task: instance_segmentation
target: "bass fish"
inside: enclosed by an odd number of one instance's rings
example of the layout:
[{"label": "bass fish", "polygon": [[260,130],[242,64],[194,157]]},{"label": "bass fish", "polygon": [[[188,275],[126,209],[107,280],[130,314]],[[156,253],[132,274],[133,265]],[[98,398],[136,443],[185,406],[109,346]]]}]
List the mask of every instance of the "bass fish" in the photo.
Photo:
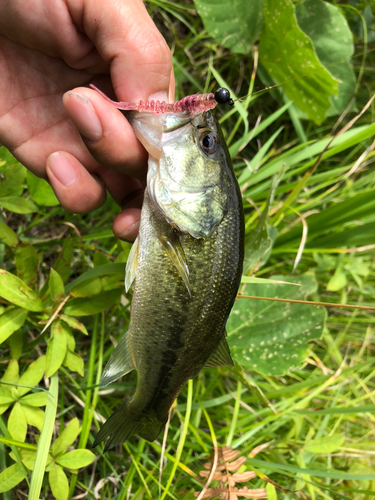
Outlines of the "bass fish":
[{"label": "bass fish", "polygon": [[134,395],[117,409],[106,422],[95,439],[94,447],[107,438],[105,452],[135,434],[149,441],[155,440],[165,425],[172,404],[186,382],[197,375],[203,367],[233,365],[226,339],[225,325],[236,296],[241,277],[244,249],[244,220],[240,190],[234,174],[228,151],[220,127],[210,111],[222,97],[220,93],[191,96],[171,105],[156,103],[141,103],[130,108],[128,103],[113,103],[121,109],[138,109],[126,115],[137,137],[149,153],[147,182],[141,216],[139,235],[134,243],[127,262],[125,284],[127,291],[133,283],[133,295],[129,328],[108,360],[99,385],[106,386],[133,370],[137,370],[137,385]]}]

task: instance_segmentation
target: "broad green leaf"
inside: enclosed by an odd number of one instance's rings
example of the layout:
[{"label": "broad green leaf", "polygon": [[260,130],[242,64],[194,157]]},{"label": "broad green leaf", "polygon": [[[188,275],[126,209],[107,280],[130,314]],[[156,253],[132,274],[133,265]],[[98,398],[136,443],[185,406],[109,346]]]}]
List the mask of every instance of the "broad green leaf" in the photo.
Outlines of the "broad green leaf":
[{"label": "broad green leaf", "polygon": [[64,366],[66,366],[70,370],[74,372],[76,372],[82,376],[84,375],[84,363],[82,358],[77,354],[68,349],[66,352],[66,355],[63,362]]},{"label": "broad green leaf", "polygon": [[65,452],[74,442],[79,434],[81,430],[79,425],[79,421],[77,418],[73,418],[61,433],[59,437],[54,441],[51,451],[53,457],[57,457],[61,453]]},{"label": "broad green leaf", "polygon": [[274,485],[270,483],[268,483],[267,482],[266,487],[267,500],[277,500],[278,498],[276,489]]},{"label": "broad green leaf", "polygon": [[24,472],[22,466],[18,464],[14,464],[9,467],[0,473],[0,493],[3,493],[7,491],[11,490],[24,479]]},{"label": "broad green leaf", "polygon": [[43,426],[44,418],[44,411],[43,411],[39,408],[34,407],[23,404],[23,400],[22,402],[22,407],[26,418],[27,424],[35,427],[41,432]]},{"label": "broad green leaf", "polygon": [[124,290],[118,289],[107,291],[94,297],[88,298],[81,298],[70,300],[64,308],[65,314],[72,316],[85,316],[95,314],[105,310],[111,307],[118,302],[123,291]]},{"label": "broad green leaf", "polygon": [[84,467],[91,464],[95,460],[95,456],[90,450],[82,449],[77,449],[66,453],[56,458],[56,462],[60,465],[69,469],[78,469]]},{"label": "broad green leaf", "polygon": [[322,64],[335,79],[339,81],[338,88],[338,94],[331,97],[332,106],[328,111],[327,115],[342,113],[349,103],[353,96],[356,83],[356,79],[351,64],[348,62],[354,53],[353,37],[351,31],[345,18],[338,7],[321,0],[307,0],[296,4],[296,15],[299,26],[312,42],[317,56]]},{"label": "broad green leaf", "polygon": [[19,245],[16,250],[15,257],[15,261],[17,270],[17,274],[19,278],[23,280],[29,287],[35,289],[37,284],[38,268],[38,257],[34,247],[31,245]]},{"label": "broad green leaf", "polygon": [[11,359],[1,380],[2,381],[8,384],[17,384],[19,380],[19,368],[18,361],[14,359]]},{"label": "broad green leaf", "polygon": [[[23,188],[23,183],[25,178],[26,172],[26,168],[24,167],[13,157],[9,154],[7,158],[5,158],[8,164],[0,166],[0,198],[1,198],[13,195],[18,196],[22,194]],[[3,158],[4,156],[2,153],[1,155]]]},{"label": "broad green leaf", "polygon": [[54,497],[58,500],[67,500],[69,496],[69,483],[66,475],[62,468],[58,464],[54,464],[49,472],[49,483]]},{"label": "broad green leaf", "polygon": [[63,300],[64,296],[64,284],[62,279],[59,273],[57,272],[52,268],[50,269],[49,284],[48,284],[51,297],[52,301],[55,302],[59,302]]},{"label": "broad green leaf", "polygon": [[12,303],[30,311],[36,311],[34,312],[42,311],[43,307],[42,303],[37,293],[31,289],[20,279],[7,271],[3,269],[0,269],[0,296]]},{"label": "broad green leaf", "polygon": [[67,323],[71,328],[81,331],[83,334],[88,335],[87,329],[86,328],[83,323],[80,322],[76,319],[72,317],[68,316],[64,314],[60,314],[60,319]]},{"label": "broad green leaf", "polygon": [[70,351],[74,352],[76,344],[74,336],[69,325],[67,324],[65,324],[65,329],[67,340],[67,347]]},{"label": "broad green leaf", "polygon": [[103,291],[106,291],[116,289],[124,289],[124,275],[122,274],[115,274],[108,276],[101,279],[102,283]]},{"label": "broad green leaf", "polygon": [[[19,456],[22,461],[22,462],[28,470],[32,470],[35,461],[36,451],[34,451],[26,449],[20,449],[19,452]],[[12,452],[8,454],[14,461],[18,461],[16,455]]]},{"label": "broad green leaf", "polygon": [[122,275],[123,279],[125,278],[125,263],[112,263],[101,266],[96,267],[87,271],[66,286],[65,291],[66,293],[81,284],[96,277],[103,277],[112,275],[116,274]]},{"label": "broad green leaf", "polygon": [[259,46],[259,60],[276,83],[283,83],[283,89],[288,97],[317,124],[323,121],[329,108],[331,107],[330,96],[338,93],[338,83],[321,64],[315,54],[312,42],[299,28],[295,15],[293,4],[290,0],[265,0],[264,16],[265,14],[264,26],[261,34]]},{"label": "broad green leaf", "polygon": [[12,396],[10,391],[5,389],[0,388],[0,415],[2,415],[9,407],[14,402],[14,398]]},{"label": "broad green leaf", "polygon": [[30,200],[16,196],[9,196],[5,197],[0,197],[0,206],[9,211],[19,214],[28,214],[37,212],[38,210],[37,206]]},{"label": "broad green leaf", "polygon": [[93,259],[94,268],[102,265],[106,265],[110,263],[109,257],[103,253],[99,251],[95,251]]},{"label": "broad green leaf", "polygon": [[17,441],[24,442],[26,438],[27,430],[27,423],[26,416],[23,409],[21,404],[18,402],[16,402],[12,409],[8,419],[8,430],[12,438]]},{"label": "broad green leaf", "polygon": [[99,294],[102,290],[102,280],[99,278],[92,278],[80,284],[79,284],[70,290],[71,295],[76,298],[91,297]]},{"label": "broad green leaf", "polygon": [[[326,315],[325,308],[317,306],[276,302],[252,299],[240,299],[235,302],[227,323],[228,342],[231,350],[232,357],[246,368],[255,370],[268,375],[282,375],[291,368],[299,365],[305,358],[309,350],[308,342],[321,336]],[[248,284],[240,294],[254,296],[305,300],[307,295],[315,291],[317,287],[314,279],[309,274],[300,277],[288,276],[273,276],[272,279],[283,280],[302,284],[298,287],[289,285],[264,284]]]},{"label": "broad green leaf", "polygon": [[319,454],[329,454],[334,452],[344,444],[345,440],[345,436],[341,435],[331,435],[333,436],[328,436],[320,438],[315,439],[304,446],[304,450],[312,453]]},{"label": "broad green leaf", "polygon": [[74,249],[74,245],[73,240],[70,236],[64,240],[62,251],[56,262],[54,266],[54,270],[59,273],[64,283],[69,278],[71,271],[71,264],[73,257]]},{"label": "broad green leaf", "polygon": [[37,386],[43,377],[45,371],[46,363],[46,356],[41,356],[31,364],[18,380],[18,384],[27,387],[18,387],[18,391],[20,396],[21,397],[31,390],[31,388]]},{"label": "broad green leaf", "polygon": [[67,348],[67,338],[65,329],[62,322],[56,321],[52,323],[51,332],[51,337],[48,341],[47,345],[46,360],[46,377],[51,377],[60,367],[64,360],[66,354]]},{"label": "broad green leaf", "polygon": [[24,323],[28,313],[28,311],[20,308],[15,308],[11,309],[7,309],[0,317],[0,344],[4,342],[7,338],[20,328],[22,327]]},{"label": "broad green leaf", "polygon": [[257,39],[261,30],[263,21],[263,0],[194,0],[198,12],[208,33],[221,45],[230,49],[234,52],[245,54],[249,53],[253,44]]},{"label": "broad green leaf", "polygon": [[56,197],[51,187],[48,182],[43,179],[39,178],[29,171],[27,171],[27,183],[30,194],[32,198],[38,205],[43,206],[55,206],[59,204],[59,202]]},{"label": "broad green leaf", "polygon": [[8,390],[1,388],[0,389],[0,405],[13,403],[14,401],[13,396],[12,398],[11,394]]},{"label": "broad green leaf", "polygon": [[0,402],[0,416],[6,411],[7,411],[10,405],[10,403],[2,404]]},{"label": "broad green leaf", "polygon": [[17,360],[21,357],[23,350],[23,344],[24,336],[22,330],[18,330],[12,334],[7,340],[7,343],[10,349],[10,357]]},{"label": "broad green leaf", "polygon": [[11,247],[17,246],[18,242],[18,238],[15,232],[8,226],[4,223],[0,221],[0,239],[7,245]]},{"label": "broad green leaf", "polygon": [[34,466],[36,455],[36,451],[28,450],[24,449],[20,451],[20,455],[22,460],[22,462],[28,470],[32,470]]},{"label": "broad green leaf", "polygon": [[327,290],[330,291],[338,291],[342,289],[346,286],[347,282],[346,274],[345,273],[341,267],[339,265],[336,270],[334,274],[330,279],[327,285]]},{"label": "broad green leaf", "polygon": [[30,406],[35,407],[45,406],[47,402],[48,396],[47,392],[43,391],[39,391],[23,396],[21,400],[22,404],[26,404]]}]

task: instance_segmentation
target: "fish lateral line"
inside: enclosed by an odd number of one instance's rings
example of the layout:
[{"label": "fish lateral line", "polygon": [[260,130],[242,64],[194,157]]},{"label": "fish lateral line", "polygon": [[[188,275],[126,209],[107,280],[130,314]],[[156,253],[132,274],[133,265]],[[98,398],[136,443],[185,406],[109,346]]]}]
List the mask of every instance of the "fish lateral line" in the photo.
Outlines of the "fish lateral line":
[{"label": "fish lateral line", "polygon": [[215,93],[193,94],[185,97],[173,103],[166,103],[165,101],[153,100],[139,101],[139,103],[133,103],[122,101],[117,102],[111,99],[98,88],[92,84],[89,84],[91,88],[100,94],[102,98],[109,102],[120,110],[144,112],[149,113],[160,114],[188,112],[191,114],[197,114],[214,109],[219,104],[224,104],[226,103],[233,107],[234,102],[231,98],[228,90],[224,88],[219,88]]}]

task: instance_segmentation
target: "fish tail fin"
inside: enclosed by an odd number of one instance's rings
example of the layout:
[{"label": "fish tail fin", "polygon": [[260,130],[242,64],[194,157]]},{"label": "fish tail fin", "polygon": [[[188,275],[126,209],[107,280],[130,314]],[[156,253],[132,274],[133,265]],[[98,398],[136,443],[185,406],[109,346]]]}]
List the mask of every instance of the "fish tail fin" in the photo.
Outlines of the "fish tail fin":
[{"label": "fish tail fin", "polygon": [[103,441],[107,439],[104,449],[104,453],[115,446],[124,442],[135,433],[141,437],[149,441],[154,441],[161,431],[166,422],[167,418],[162,422],[154,415],[152,411],[146,414],[139,411],[134,410],[132,403],[126,401],[113,413],[100,430],[95,439],[93,446],[94,448]]}]

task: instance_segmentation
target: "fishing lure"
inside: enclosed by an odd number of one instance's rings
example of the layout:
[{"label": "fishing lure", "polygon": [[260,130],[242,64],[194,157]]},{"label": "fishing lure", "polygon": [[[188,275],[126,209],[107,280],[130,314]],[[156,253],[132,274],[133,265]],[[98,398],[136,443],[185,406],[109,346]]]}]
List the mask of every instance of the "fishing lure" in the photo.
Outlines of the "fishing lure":
[{"label": "fishing lure", "polygon": [[119,102],[114,101],[109,98],[99,89],[90,83],[90,87],[96,91],[108,102],[109,102],[121,110],[130,111],[134,110],[134,111],[159,114],[186,112],[193,114],[197,114],[214,109],[217,104],[224,104],[226,103],[232,106],[234,105],[234,101],[230,96],[230,92],[225,88],[219,88],[215,93],[195,94],[187,96],[173,103],[169,104],[164,101],[155,100],[140,101],[139,103]]}]

